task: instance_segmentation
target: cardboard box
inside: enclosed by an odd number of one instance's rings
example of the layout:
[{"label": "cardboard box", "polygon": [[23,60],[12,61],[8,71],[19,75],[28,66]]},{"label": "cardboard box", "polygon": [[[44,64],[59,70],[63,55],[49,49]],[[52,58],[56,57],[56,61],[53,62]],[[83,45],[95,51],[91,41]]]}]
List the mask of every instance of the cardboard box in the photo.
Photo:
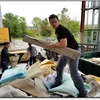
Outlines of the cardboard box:
[{"label": "cardboard box", "polygon": [[[79,51],[66,47],[64,48],[53,48],[52,51],[53,51],[66,56],[70,58],[75,59],[79,58],[80,54]],[[28,43],[35,44],[36,45],[44,48],[47,49],[47,47],[49,44],[50,43],[42,40],[39,40],[32,37],[26,35],[23,39],[23,41]]]}]

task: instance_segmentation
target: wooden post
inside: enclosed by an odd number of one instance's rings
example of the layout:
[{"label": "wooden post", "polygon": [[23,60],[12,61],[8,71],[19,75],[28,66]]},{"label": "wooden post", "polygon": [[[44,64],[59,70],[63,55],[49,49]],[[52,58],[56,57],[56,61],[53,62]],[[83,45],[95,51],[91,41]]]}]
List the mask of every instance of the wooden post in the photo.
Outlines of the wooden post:
[{"label": "wooden post", "polygon": [[80,34],[79,41],[80,43],[84,43],[84,27],[85,15],[85,9],[86,1],[82,1],[81,16],[81,20],[80,29]]}]

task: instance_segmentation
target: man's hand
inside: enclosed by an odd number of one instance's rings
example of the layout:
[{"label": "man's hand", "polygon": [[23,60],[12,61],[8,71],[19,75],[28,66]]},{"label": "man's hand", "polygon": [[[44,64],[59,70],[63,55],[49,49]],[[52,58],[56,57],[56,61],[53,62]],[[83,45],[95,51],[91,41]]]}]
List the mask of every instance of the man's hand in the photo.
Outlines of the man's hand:
[{"label": "man's hand", "polygon": [[50,43],[49,47],[48,45],[47,48],[48,49],[59,48],[63,48],[67,46],[67,38],[63,38],[65,39],[60,39],[60,42],[54,43]]},{"label": "man's hand", "polygon": [[15,57],[17,57],[17,54],[15,54]]},{"label": "man's hand", "polygon": [[55,47],[54,44],[51,44],[47,46],[47,50],[48,48],[49,50],[54,48]]}]

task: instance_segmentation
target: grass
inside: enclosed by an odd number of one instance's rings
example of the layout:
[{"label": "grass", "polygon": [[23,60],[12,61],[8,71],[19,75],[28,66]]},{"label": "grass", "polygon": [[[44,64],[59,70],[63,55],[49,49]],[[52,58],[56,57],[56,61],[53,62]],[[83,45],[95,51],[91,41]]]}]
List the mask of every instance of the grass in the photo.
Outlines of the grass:
[{"label": "grass", "polygon": [[38,35],[33,38],[41,39],[44,39],[44,37],[40,35]]},{"label": "grass", "polygon": [[13,38],[11,39],[18,40],[22,40],[22,38]]},{"label": "grass", "polygon": [[[39,39],[43,40],[45,37],[44,37],[40,35],[33,37]],[[79,36],[76,35],[74,36],[77,42],[79,41]],[[22,38],[12,38],[15,40],[22,40]],[[52,36],[52,38],[56,38],[55,34],[52,34],[51,38]]]}]

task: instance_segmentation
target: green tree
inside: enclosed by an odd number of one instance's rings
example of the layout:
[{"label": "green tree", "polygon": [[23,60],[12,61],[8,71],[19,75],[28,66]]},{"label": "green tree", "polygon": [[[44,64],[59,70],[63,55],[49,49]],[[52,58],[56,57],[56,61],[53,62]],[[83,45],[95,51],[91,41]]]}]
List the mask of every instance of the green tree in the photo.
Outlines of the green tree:
[{"label": "green tree", "polygon": [[39,34],[41,30],[41,24],[40,26],[41,22],[41,18],[37,17],[34,17],[32,21],[33,27],[33,29],[38,31]]},{"label": "green tree", "polygon": [[79,33],[78,32],[80,31],[80,25],[78,21],[70,20],[69,19],[68,28],[73,34]]},{"label": "green tree", "polygon": [[68,10],[67,8],[62,8],[60,15],[59,13],[58,15],[60,23],[64,25],[66,27],[68,27],[68,21],[70,20]]},{"label": "green tree", "polygon": [[58,15],[60,23],[61,24],[65,26],[67,28],[74,34],[79,32],[80,31],[79,28],[80,30],[80,25],[78,21],[72,20],[71,20],[69,16],[68,9],[66,8],[62,8],[60,15],[59,13]]},{"label": "green tree", "polygon": [[26,30],[27,35],[31,36],[35,36],[34,31],[35,30],[29,29]]},{"label": "green tree", "polygon": [[26,21],[24,17],[20,17],[17,15],[15,15],[11,13],[6,13],[3,18],[3,25],[4,27],[8,27],[10,30],[11,36],[14,38],[23,37],[21,36],[25,33],[26,27]]},{"label": "green tree", "polygon": [[21,30],[21,35],[19,36],[23,37],[26,33],[27,35],[26,28],[27,30],[27,26],[26,19],[24,17],[19,17],[19,23]]},{"label": "green tree", "polygon": [[52,34],[51,27],[49,23],[48,22],[47,18],[46,17],[43,21],[42,19],[41,25],[41,29],[40,34],[45,37],[50,37]]},{"label": "green tree", "polygon": [[[91,37],[91,34],[92,30],[90,29],[92,29],[90,25],[89,24],[88,29],[85,25],[85,31],[84,33],[85,37],[87,33],[87,36]],[[97,39],[97,31],[95,30],[93,32],[93,41]],[[94,29],[98,29],[97,28],[97,26],[94,26]]]}]

